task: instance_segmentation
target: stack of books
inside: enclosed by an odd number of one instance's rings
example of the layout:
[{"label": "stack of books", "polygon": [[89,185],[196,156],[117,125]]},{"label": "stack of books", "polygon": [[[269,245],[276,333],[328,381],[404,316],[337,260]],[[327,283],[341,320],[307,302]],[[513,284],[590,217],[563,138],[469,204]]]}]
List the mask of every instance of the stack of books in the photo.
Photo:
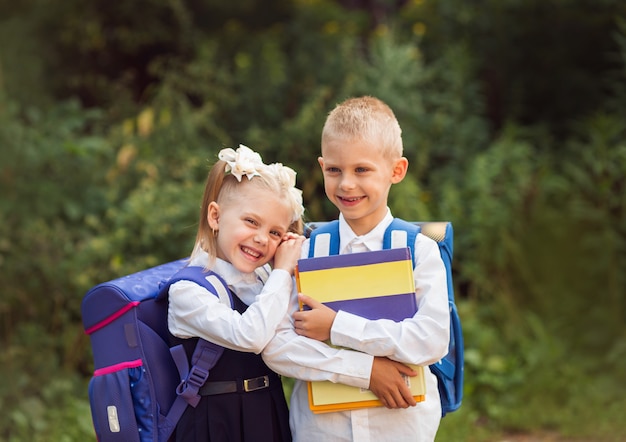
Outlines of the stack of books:
[{"label": "stack of books", "polygon": [[[414,315],[417,309],[411,253],[409,248],[398,248],[378,251],[302,259],[298,261],[296,272],[298,291],[311,297],[337,311],[342,310],[371,320],[386,319],[398,322]],[[318,413],[382,406],[382,404],[371,391],[328,381],[308,382],[310,407],[313,412]],[[416,401],[423,401],[425,397],[424,367],[407,364],[417,372],[417,376],[405,379]]]}]

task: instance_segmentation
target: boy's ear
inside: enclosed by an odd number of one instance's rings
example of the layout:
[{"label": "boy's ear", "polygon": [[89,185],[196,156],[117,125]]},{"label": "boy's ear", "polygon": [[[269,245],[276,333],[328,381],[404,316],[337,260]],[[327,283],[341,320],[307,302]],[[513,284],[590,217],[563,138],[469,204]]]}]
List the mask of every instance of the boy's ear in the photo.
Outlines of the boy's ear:
[{"label": "boy's ear", "polygon": [[321,157],[317,157],[319,158],[317,159],[320,166],[323,172],[324,168],[324,161],[323,157],[319,156]]},{"label": "boy's ear", "polygon": [[220,209],[217,203],[213,201],[209,204],[207,214],[207,220],[210,228],[214,230],[219,230],[219,221]]},{"label": "boy's ear", "polygon": [[406,157],[402,157],[393,163],[392,174],[391,180],[393,184],[396,184],[403,180],[408,170],[408,161]]}]

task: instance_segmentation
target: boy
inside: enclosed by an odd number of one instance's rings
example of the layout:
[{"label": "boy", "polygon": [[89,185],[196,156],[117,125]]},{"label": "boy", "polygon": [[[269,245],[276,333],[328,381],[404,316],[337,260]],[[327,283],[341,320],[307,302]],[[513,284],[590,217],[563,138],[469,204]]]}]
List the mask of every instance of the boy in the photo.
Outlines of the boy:
[{"label": "boy", "polygon": [[[277,372],[296,379],[291,399],[290,423],[295,441],[345,440],[354,441],[434,441],[440,420],[441,410],[436,378],[427,367],[447,354],[449,335],[449,315],[445,269],[437,244],[419,233],[415,242],[415,278],[418,313],[399,323],[369,320],[341,311],[335,312],[303,294],[299,294],[299,299],[313,309],[308,311],[298,311],[298,298],[292,297],[290,310],[294,315],[283,320],[275,336],[262,353],[266,363]],[[351,98],[338,105],[329,115],[322,131],[321,156],[317,159],[323,172],[326,195],[339,210],[340,254],[382,249],[383,232],[393,219],[387,204],[390,185],[400,183],[407,173],[408,161],[402,155],[401,129],[391,109],[384,102],[372,97]],[[315,414],[309,409],[306,380],[327,380],[370,389],[386,406],[349,411]],[[424,365],[427,391],[425,401],[416,404],[399,374],[415,374],[401,362]],[[355,350],[338,349],[329,346],[321,341],[331,338],[331,344]],[[302,256],[308,257],[309,241],[304,244]]]}]

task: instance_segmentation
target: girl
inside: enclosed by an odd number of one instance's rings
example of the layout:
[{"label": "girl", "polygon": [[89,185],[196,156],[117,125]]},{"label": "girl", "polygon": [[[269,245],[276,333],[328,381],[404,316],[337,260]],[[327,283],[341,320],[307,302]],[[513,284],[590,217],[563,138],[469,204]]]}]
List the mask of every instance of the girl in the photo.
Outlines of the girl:
[{"label": "girl", "polygon": [[182,340],[189,356],[194,349],[197,337],[219,344],[225,351],[200,391],[202,398],[196,408],[188,407],[176,429],[176,441],[291,441],[287,407],[280,378],[263,363],[260,353],[274,334],[276,326],[286,313],[292,291],[292,275],[305,237],[301,236],[303,210],[301,191],[295,188],[295,171],[278,163],[265,165],[258,154],[241,144],[237,150],[223,149],[219,154],[219,160],[209,173],[205,188],[196,241],[190,260],[190,265],[201,266],[218,274],[228,285],[233,295],[234,309],[220,302],[218,298],[196,283],[185,280],[174,283],[169,290],[168,326],[171,333]]}]

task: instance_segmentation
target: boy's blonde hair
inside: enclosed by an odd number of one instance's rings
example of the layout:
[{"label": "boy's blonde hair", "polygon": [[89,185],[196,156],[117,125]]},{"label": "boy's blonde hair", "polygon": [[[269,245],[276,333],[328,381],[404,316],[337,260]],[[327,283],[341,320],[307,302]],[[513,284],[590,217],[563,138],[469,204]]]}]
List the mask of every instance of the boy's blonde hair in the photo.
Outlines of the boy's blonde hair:
[{"label": "boy's blonde hair", "polygon": [[394,113],[389,106],[377,98],[369,96],[362,96],[348,99],[338,105],[329,113],[322,131],[322,151],[325,144],[333,140],[340,140],[345,141],[360,140],[379,144],[383,154],[393,159],[401,157],[403,153],[402,132]]},{"label": "boy's blonde hair", "polygon": [[[234,169],[233,164],[223,160],[219,160],[212,166],[206,181],[200,214],[197,235],[191,259],[203,251],[209,255],[209,261],[213,262],[217,255],[217,245],[216,234],[209,225],[207,217],[209,206],[212,201],[221,204],[230,202],[237,198],[240,192],[250,185],[266,191],[270,195],[277,197],[288,206],[292,214],[292,222],[288,230],[302,235],[303,229],[303,213],[302,192],[295,187],[295,172],[290,168],[278,163],[266,165],[260,162],[260,156],[258,156],[259,163],[253,165],[252,169],[255,173],[238,175]],[[223,149],[220,155],[227,150],[232,151],[232,149]],[[251,204],[262,204],[262,202],[256,201]]]}]

